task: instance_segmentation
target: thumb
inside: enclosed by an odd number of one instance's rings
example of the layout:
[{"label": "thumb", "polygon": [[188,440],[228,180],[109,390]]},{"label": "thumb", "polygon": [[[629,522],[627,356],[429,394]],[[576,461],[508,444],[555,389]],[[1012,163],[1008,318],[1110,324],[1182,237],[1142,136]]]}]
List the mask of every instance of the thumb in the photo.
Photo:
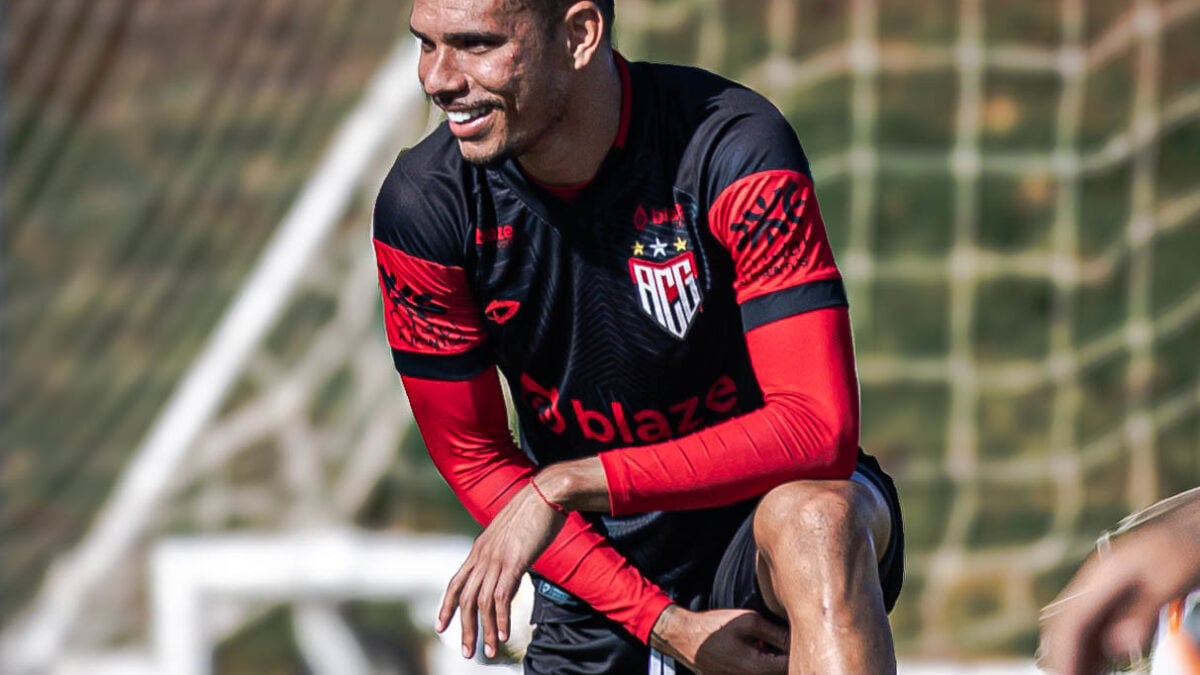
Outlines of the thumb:
[{"label": "thumb", "polygon": [[786,653],[788,649],[789,633],[786,627],[777,624],[757,614],[750,627],[751,634],[777,650]]}]

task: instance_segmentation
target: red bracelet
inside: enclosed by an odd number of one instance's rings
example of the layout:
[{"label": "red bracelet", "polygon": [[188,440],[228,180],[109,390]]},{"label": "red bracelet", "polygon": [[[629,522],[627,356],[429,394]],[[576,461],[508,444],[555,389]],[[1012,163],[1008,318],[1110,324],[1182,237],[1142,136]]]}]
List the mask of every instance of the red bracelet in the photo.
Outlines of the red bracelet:
[{"label": "red bracelet", "polygon": [[534,478],[531,478],[530,483],[529,483],[533,490],[538,496],[543,501],[554,510],[563,515],[568,515],[568,511],[562,506],[548,499],[536,484]]}]

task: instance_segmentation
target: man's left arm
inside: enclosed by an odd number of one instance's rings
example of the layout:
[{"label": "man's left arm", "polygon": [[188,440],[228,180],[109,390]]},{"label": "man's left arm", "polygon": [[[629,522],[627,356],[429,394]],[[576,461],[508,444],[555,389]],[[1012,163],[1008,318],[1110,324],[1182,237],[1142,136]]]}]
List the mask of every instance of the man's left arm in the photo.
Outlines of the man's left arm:
[{"label": "man's left arm", "polygon": [[617,449],[594,457],[554,464],[542,470],[538,482],[548,499],[570,510],[607,511],[617,514],[711,507],[757,496],[782,483],[805,478],[847,478],[856,466],[858,438],[858,401],[848,314],[846,308],[825,308],[779,320],[747,332],[748,346],[764,397],[764,406],[750,413],[671,441],[645,446]]},{"label": "man's left arm", "polygon": [[859,430],[858,387],[848,312],[841,278],[833,261],[812,183],[805,171],[784,169],[755,172],[724,188],[709,212],[710,227],[731,253],[736,271],[735,289],[741,306],[751,364],[763,394],[764,406],[749,413],[670,441],[609,451],[595,457],[552,465],[543,471],[538,481],[550,499],[572,510],[607,511],[618,514],[711,507],[754,497],[793,479],[847,479],[856,465]]}]

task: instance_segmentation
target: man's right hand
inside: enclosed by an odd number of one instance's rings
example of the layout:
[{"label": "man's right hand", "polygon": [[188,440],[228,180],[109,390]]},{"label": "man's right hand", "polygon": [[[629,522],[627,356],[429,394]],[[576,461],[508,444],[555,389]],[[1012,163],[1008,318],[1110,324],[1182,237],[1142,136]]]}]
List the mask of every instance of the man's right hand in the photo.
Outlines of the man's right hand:
[{"label": "man's right hand", "polygon": [[787,670],[788,630],[768,620],[755,611],[743,609],[723,609],[693,612],[676,605],[669,605],[660,616],[651,634],[651,646],[683,663],[699,675],[714,675],[785,674]]}]

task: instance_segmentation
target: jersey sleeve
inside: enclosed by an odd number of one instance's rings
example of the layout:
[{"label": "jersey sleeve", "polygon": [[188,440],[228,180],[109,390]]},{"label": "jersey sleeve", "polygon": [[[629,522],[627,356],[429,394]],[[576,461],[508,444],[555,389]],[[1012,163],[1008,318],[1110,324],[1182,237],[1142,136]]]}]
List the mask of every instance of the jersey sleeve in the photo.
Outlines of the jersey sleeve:
[{"label": "jersey sleeve", "polygon": [[[617,449],[600,454],[608,485],[611,511],[614,515],[714,507],[758,496],[783,483],[801,479],[846,479],[856,467],[859,432],[859,400],[848,312],[845,307],[830,307],[787,317],[747,332],[747,345],[764,400],[761,408],[679,438],[650,445]],[[797,354],[803,354],[803,365],[797,362]]]},{"label": "jersey sleeve", "polygon": [[462,234],[470,225],[461,198],[451,189],[435,189],[414,183],[398,163],[382,186],[373,215],[373,241],[383,305],[385,330],[395,366],[401,374],[453,380],[467,379],[494,364],[485,336],[483,315],[471,291],[464,261]]},{"label": "jersey sleeve", "polygon": [[753,92],[731,91],[743,113],[720,129],[708,172],[708,226],[716,238],[728,251],[734,263],[734,287],[746,331],[798,313],[847,304],[844,287],[831,251],[806,157],[791,127],[775,107]]},{"label": "jersey sleeve", "polygon": [[[469,379],[457,381],[434,380],[402,375],[415,417],[434,464],[473,517],[486,526],[537,470],[514,444],[508,430],[506,413],[496,370],[491,368]],[[672,600],[648,580],[577,513],[571,513],[556,539],[533,565],[536,571],[591,605],[646,643],[661,612]]]}]

